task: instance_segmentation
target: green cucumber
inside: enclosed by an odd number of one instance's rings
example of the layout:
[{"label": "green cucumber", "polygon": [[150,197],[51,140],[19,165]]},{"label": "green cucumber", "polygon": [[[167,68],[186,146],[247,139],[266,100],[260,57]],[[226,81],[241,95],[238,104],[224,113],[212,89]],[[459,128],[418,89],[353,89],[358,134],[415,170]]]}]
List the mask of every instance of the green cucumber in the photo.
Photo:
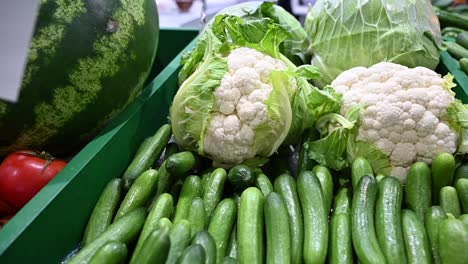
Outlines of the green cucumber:
[{"label": "green cucumber", "polygon": [[92,212],[85,230],[84,235],[82,242],[84,246],[89,244],[105,231],[112,222],[113,218],[121,200],[122,194],[122,187],[123,183],[121,178],[117,178],[109,181],[108,183],[102,192]]},{"label": "green cucumber", "polygon": [[353,245],[356,253],[361,263],[367,264],[368,263],[385,263],[385,257],[379,245],[374,224],[374,210],[378,188],[376,180],[371,176],[366,175],[361,177],[357,185],[353,195],[351,212],[352,236]]},{"label": "green cucumber", "polygon": [[89,264],[124,264],[128,254],[128,250],[125,244],[117,241],[110,241],[99,248],[96,253],[89,262]]},{"label": "green cucumber", "polygon": [[248,187],[254,186],[255,184],[256,176],[254,172],[249,166],[243,165],[237,165],[230,169],[228,174],[227,175],[227,179],[228,181],[235,191],[241,191]]},{"label": "green cucumber", "polygon": [[171,242],[168,229],[164,228],[154,230],[145,238],[139,251],[134,251],[133,255],[131,259],[130,264],[143,264],[160,263],[164,263],[167,259],[169,251],[171,247]]},{"label": "green cucumber", "polygon": [[205,230],[200,230],[193,238],[191,244],[193,245],[197,244],[202,246],[204,248],[205,254],[205,264],[214,264],[216,263],[217,253],[216,244],[214,238]]},{"label": "green cucumber", "polygon": [[165,217],[164,217],[160,219],[159,220],[156,225],[156,229],[164,229],[171,230],[172,228],[173,223],[172,222],[169,218]]},{"label": "green cucumber", "polygon": [[351,234],[351,223],[350,214],[346,213],[339,213],[333,215],[331,219],[330,232],[330,241],[328,259],[330,264],[349,264],[353,263],[353,252]]},{"label": "green cucumber", "polygon": [[161,154],[163,150],[167,144],[171,136],[171,129],[170,125],[166,124],[161,126],[151,138],[151,141],[145,144],[144,148],[140,149],[124,173],[122,178],[124,181],[124,187],[128,190],[133,183],[143,172],[148,170],[153,165],[155,161]]},{"label": "green cucumber", "polygon": [[137,178],[128,191],[125,196],[114,218],[114,222],[121,217],[130,211],[136,208],[140,207],[144,207],[149,201],[156,187],[158,180],[158,173],[155,169],[150,169],[142,173],[142,175]]},{"label": "green cucumber", "polygon": [[459,33],[456,38],[456,43],[457,43],[466,49],[468,49],[468,31],[464,31],[460,33]]},{"label": "green cucumber", "polygon": [[232,230],[231,233],[227,249],[226,256],[233,257],[231,258],[237,259],[238,253],[237,233],[237,227],[238,226],[234,225]]},{"label": "green cucumber", "polygon": [[207,182],[211,174],[214,170],[214,168],[213,167],[209,167],[209,168],[204,170],[201,175],[201,180],[203,188],[205,188]]},{"label": "green cucumber", "polygon": [[170,249],[167,257],[166,264],[175,264],[187,246],[189,245],[191,237],[190,223],[187,220],[183,219],[173,224],[169,235],[171,243]]},{"label": "green cucumber", "polygon": [[281,196],[278,193],[272,192],[265,198],[264,211],[266,235],[266,263],[277,263],[279,264],[291,262],[291,236],[290,231],[288,211],[286,208],[286,204]]},{"label": "green cucumber", "polygon": [[179,200],[179,196],[181,192],[184,182],[183,180],[179,179],[180,180],[176,180],[176,182],[171,185],[169,193],[173,196],[173,197],[175,201],[177,201]]},{"label": "green cucumber", "polygon": [[349,214],[351,213],[351,191],[350,189],[346,187],[341,187],[337,192],[334,202],[333,215],[342,213]]},{"label": "green cucumber", "polygon": [[88,263],[98,250],[102,246],[110,241],[117,241],[122,243],[127,244],[131,242],[136,239],[140,232],[142,228],[146,218],[147,214],[147,210],[143,208],[139,208],[134,210],[133,210],[117,220],[108,227],[104,233],[103,233],[89,244],[85,246],[73,257],[70,260],[67,264],[83,264]]},{"label": "green cucumber", "polygon": [[259,189],[261,190],[265,197],[271,192],[273,191],[273,186],[269,178],[264,173],[260,172],[257,176],[255,186]]},{"label": "green cucumber", "polygon": [[447,218],[445,211],[439,206],[432,206],[426,211],[425,220],[425,226],[428,236],[431,248],[433,263],[437,264],[441,263],[439,251],[439,243],[438,238],[440,226],[443,220]]},{"label": "green cucumber", "polygon": [[408,263],[432,263],[431,248],[429,244],[429,240],[425,229],[423,224],[418,218],[416,214],[412,211],[408,209],[402,209],[402,214],[401,212],[403,235],[404,241]]},{"label": "green cucumber", "polygon": [[459,198],[459,200],[461,204],[463,210],[461,211],[465,214],[468,214],[468,179],[460,179],[455,183],[456,188]]},{"label": "green cucumber", "polygon": [[332,205],[333,195],[334,186],[333,185],[333,180],[332,176],[330,172],[327,168],[323,166],[318,165],[313,168],[312,172],[316,175],[319,180],[321,185],[325,203],[325,210],[328,216]]},{"label": "green cucumber", "polygon": [[182,178],[188,175],[196,168],[197,168],[200,162],[197,155],[189,151],[182,151],[184,152],[179,152],[172,155],[165,160],[165,165],[167,172],[177,178]]},{"label": "green cucumber", "polygon": [[195,197],[192,201],[188,212],[187,219],[191,225],[191,235],[192,237],[197,233],[205,228],[206,223],[205,208],[203,202],[203,200],[199,197]]},{"label": "green cucumber", "polygon": [[305,263],[324,263],[326,259],[328,243],[328,224],[327,213],[325,207],[325,203],[320,182],[313,172],[309,171],[304,171],[299,176],[297,180],[297,187],[303,214],[304,232],[304,240],[303,251]]},{"label": "green cucumber", "polygon": [[195,244],[196,245],[191,245],[185,249],[178,261],[177,263],[180,264],[205,264],[206,258],[204,249],[201,245]]},{"label": "green cucumber", "polygon": [[432,186],[431,171],[429,167],[426,163],[422,162],[416,162],[411,166],[407,175],[407,178],[405,190],[405,203],[408,208],[415,212],[421,222],[424,222],[424,216],[426,211],[432,204]]},{"label": "green cucumber", "polygon": [[187,219],[187,218],[192,200],[196,197],[200,197],[202,192],[201,180],[200,177],[192,175],[186,178],[182,186],[177,204],[175,210],[172,222],[175,223],[183,219]]},{"label": "green cucumber", "polygon": [[458,217],[461,215],[460,202],[458,196],[457,191],[454,187],[450,186],[444,186],[440,191],[440,198],[439,196],[440,205],[444,210],[447,214],[451,214],[456,217]]},{"label": "green cucumber", "polygon": [[447,52],[451,55],[458,60],[464,58],[468,58],[468,50],[462,46],[457,43],[448,41],[444,41],[444,43],[447,48]]},{"label": "green cucumber", "polygon": [[217,263],[220,263],[226,255],[227,248],[231,232],[237,217],[237,203],[231,198],[226,198],[219,203],[214,212],[211,220],[208,227],[208,231],[215,241],[217,250]]},{"label": "green cucumber", "polygon": [[225,182],[227,178],[226,171],[222,168],[216,168],[211,174],[209,179],[204,187],[203,198],[206,214],[206,222],[208,225],[210,221],[215,209],[220,201],[223,193]]},{"label": "green cucumber", "polygon": [[[401,209],[403,196],[403,192],[400,180],[393,177],[386,177],[378,183],[379,189],[376,202],[375,213],[375,222],[377,239],[378,239],[380,247],[388,263],[399,263],[403,264],[407,262],[405,255],[405,250],[401,222]],[[428,179],[430,183],[430,175]]]},{"label": "green cucumber", "polygon": [[[170,191],[170,188],[174,179],[171,175],[166,169],[166,160],[164,160],[158,170],[159,177],[157,189],[155,197],[156,198],[163,193],[166,193]],[[178,150],[177,146],[174,147],[170,144],[167,145],[165,153],[166,159],[175,154],[179,151]]]},{"label": "green cucumber", "polygon": [[225,257],[223,260],[222,264],[236,264],[238,263],[236,259],[231,257]]},{"label": "green cucumber", "polygon": [[465,224],[461,221],[450,216],[442,222],[440,226],[439,237],[439,242],[441,262],[443,263],[458,264],[466,263],[468,259],[468,229]]},{"label": "green cucumber", "polygon": [[464,178],[468,179],[468,163],[462,163],[461,165],[456,168],[454,177],[453,182],[454,185],[459,179]]},{"label": "green cucumber", "polygon": [[238,213],[237,228],[238,250],[238,260],[240,264],[258,264],[263,263],[263,252],[264,248],[263,241],[264,217],[263,213],[264,201],[264,197],[261,191],[254,187],[249,187],[241,193],[240,204]]},{"label": "green cucumber", "polygon": [[442,27],[457,27],[461,29],[468,30],[468,18],[465,16],[452,12],[444,10],[437,8],[438,9],[434,9]]},{"label": "green cucumber", "polygon": [[373,178],[374,173],[372,168],[368,160],[362,157],[358,157],[353,161],[351,171],[352,183],[353,189],[355,189],[360,179],[364,176],[372,176]]},{"label": "green cucumber", "polygon": [[468,74],[468,58],[461,58],[459,61],[460,68],[464,73]]},{"label": "green cucumber", "polygon": [[304,235],[303,216],[301,206],[298,195],[296,183],[293,177],[287,174],[282,174],[275,179],[274,184],[274,191],[281,195],[283,199],[286,204],[286,208],[288,212],[289,220],[290,231],[291,241],[291,262],[294,264],[298,263],[302,263]]},{"label": "green cucumber", "polygon": [[432,197],[434,205],[439,205],[439,194],[442,187],[447,186],[452,184],[454,174],[455,166],[455,160],[452,154],[446,153],[441,153],[435,157],[432,163],[431,171],[432,177]]}]

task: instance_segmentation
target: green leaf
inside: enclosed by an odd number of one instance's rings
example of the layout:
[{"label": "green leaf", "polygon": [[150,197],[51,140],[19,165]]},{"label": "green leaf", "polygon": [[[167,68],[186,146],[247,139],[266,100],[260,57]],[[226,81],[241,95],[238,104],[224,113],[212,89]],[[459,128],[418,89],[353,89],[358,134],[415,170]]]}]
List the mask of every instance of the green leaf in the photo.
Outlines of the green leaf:
[{"label": "green leaf", "polygon": [[459,141],[457,152],[457,154],[464,154],[468,153],[468,106],[462,103],[458,100],[455,100],[447,109],[447,114],[449,123],[452,128],[458,133]]}]

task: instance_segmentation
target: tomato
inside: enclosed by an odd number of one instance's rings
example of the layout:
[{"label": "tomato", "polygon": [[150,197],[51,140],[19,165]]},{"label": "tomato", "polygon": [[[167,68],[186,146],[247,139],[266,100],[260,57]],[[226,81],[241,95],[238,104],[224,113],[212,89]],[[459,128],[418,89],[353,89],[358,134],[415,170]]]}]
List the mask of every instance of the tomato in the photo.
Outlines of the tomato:
[{"label": "tomato", "polygon": [[5,202],[6,201],[0,200],[0,201],[0,217],[2,217],[8,215],[14,214],[17,211]]},{"label": "tomato", "polygon": [[57,174],[65,167],[67,163],[65,160],[55,159],[46,153],[45,152],[29,151],[17,151],[7,156],[0,165],[0,199],[17,209],[21,208],[36,194]]}]

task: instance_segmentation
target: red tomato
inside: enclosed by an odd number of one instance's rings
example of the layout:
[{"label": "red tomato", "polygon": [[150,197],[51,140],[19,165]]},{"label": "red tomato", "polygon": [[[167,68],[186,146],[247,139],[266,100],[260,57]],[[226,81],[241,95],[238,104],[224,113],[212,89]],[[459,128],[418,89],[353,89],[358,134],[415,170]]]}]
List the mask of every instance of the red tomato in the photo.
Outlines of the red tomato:
[{"label": "red tomato", "polygon": [[0,217],[2,217],[8,215],[14,214],[17,211],[5,202],[6,201],[0,200],[0,201]]},{"label": "red tomato", "polygon": [[17,209],[21,208],[36,194],[68,163],[64,160],[56,159],[44,152],[28,151],[17,151],[7,156],[0,165],[0,199]]}]

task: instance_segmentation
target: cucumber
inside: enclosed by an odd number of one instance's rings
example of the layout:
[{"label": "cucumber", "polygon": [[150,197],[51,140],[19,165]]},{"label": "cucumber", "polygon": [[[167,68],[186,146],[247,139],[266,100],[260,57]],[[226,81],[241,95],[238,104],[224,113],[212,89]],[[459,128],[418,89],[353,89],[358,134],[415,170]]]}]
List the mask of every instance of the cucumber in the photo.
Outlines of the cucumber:
[{"label": "cucumber", "polygon": [[174,142],[169,142],[164,150],[164,151],[159,159],[154,165],[155,168],[159,168],[165,160],[169,158],[170,156],[179,152],[179,148],[177,144]]},{"label": "cucumber", "polygon": [[468,18],[462,15],[461,15],[451,12],[439,9],[435,9],[435,12],[438,17],[439,20],[442,27],[456,27],[461,29],[468,30]]},{"label": "cucumber", "polygon": [[439,248],[441,260],[442,263],[459,264],[465,263],[468,259],[468,229],[463,222],[450,216],[446,219],[440,224],[439,239]]},{"label": "cucumber", "polygon": [[84,235],[82,242],[83,246],[90,244],[94,240],[106,230],[108,226],[112,223],[113,218],[121,199],[122,195],[122,189],[123,183],[121,178],[117,178],[109,181],[108,183],[102,192],[92,212],[85,230]]},{"label": "cucumber", "polygon": [[193,153],[189,151],[184,151],[182,152],[176,153],[172,155],[165,160],[165,165],[167,172],[177,178],[182,178],[190,174],[193,170],[197,168],[200,162],[197,156]]},{"label": "cucumber", "polygon": [[460,33],[459,33],[456,38],[456,43],[460,45],[466,49],[468,49],[468,31],[464,31]]},{"label": "cucumber", "polygon": [[324,199],[320,182],[313,172],[305,171],[300,174],[297,180],[297,187],[300,201],[303,212],[304,232],[303,258],[305,263],[325,263],[328,244],[328,222]]},{"label": "cucumber", "polygon": [[204,249],[201,245],[195,244],[196,245],[191,245],[187,248],[184,251],[177,263],[180,264],[204,264],[206,260],[204,259],[206,258]]},{"label": "cucumber", "polygon": [[224,198],[218,205],[209,224],[208,229],[209,234],[214,238],[216,244],[217,252],[217,263],[220,263],[226,255],[227,248],[231,232],[237,217],[237,203],[231,198]]},{"label": "cucumber", "polygon": [[403,264],[407,262],[405,255],[405,250],[401,222],[401,210],[403,195],[402,187],[399,179],[392,177],[386,177],[377,184],[379,189],[376,202],[375,213],[375,222],[377,238],[379,242],[379,245],[388,263],[399,263]]},{"label": "cucumber", "polygon": [[[166,169],[166,161],[164,160],[159,168],[158,172],[159,176],[158,184],[156,194],[155,196],[156,198],[163,193],[166,193],[170,191],[170,189],[171,185],[174,180],[172,176],[170,174]],[[177,153],[178,149],[176,145],[176,147],[172,147],[171,143],[166,148],[166,154],[165,152],[166,159],[173,155]]]},{"label": "cucumber", "polygon": [[234,225],[232,230],[231,233],[227,249],[226,256],[233,257],[231,258],[237,259],[238,253],[237,233],[237,227],[238,226]]},{"label": "cucumber", "polygon": [[441,32],[442,35],[446,35],[448,33],[455,33],[453,34],[457,35],[462,32],[463,32],[463,30],[459,28],[455,27],[444,27]]},{"label": "cucumber", "polygon": [[170,139],[171,135],[171,129],[170,125],[166,124],[161,126],[151,138],[151,141],[145,144],[144,148],[140,149],[124,173],[122,177],[124,183],[124,187],[128,190],[135,180],[145,171],[149,169],[153,165],[155,161],[161,154],[164,148],[167,144]]},{"label": "cucumber", "polygon": [[238,250],[238,260],[240,264],[258,264],[263,263],[263,221],[264,217],[263,213],[264,201],[264,197],[261,191],[254,187],[249,187],[241,193],[240,204],[238,213],[237,228]]},{"label": "cucumber", "polygon": [[423,225],[420,221],[417,216],[413,211],[406,209],[402,209],[402,221],[403,235],[407,258],[409,263],[432,263],[432,259],[431,250],[427,234]]},{"label": "cucumber", "polygon": [[255,186],[259,189],[261,190],[265,197],[271,192],[273,191],[273,186],[269,178],[262,172],[261,172],[257,175],[256,179]]},{"label": "cucumber", "polygon": [[353,254],[351,234],[351,223],[350,214],[346,213],[339,213],[333,215],[331,219],[330,233],[330,242],[328,259],[330,264],[349,264],[353,263]]},{"label": "cucumber", "polygon": [[455,167],[455,160],[452,154],[446,153],[441,153],[435,157],[432,163],[431,171],[432,177],[432,197],[434,205],[439,205],[439,194],[442,187],[450,185],[452,183]]},{"label": "cucumber", "polygon": [[447,52],[449,52],[453,57],[457,59],[468,58],[468,50],[466,49],[462,46],[454,42],[445,41],[444,43],[447,48]]},{"label": "cucumber", "polygon": [[164,228],[154,230],[145,238],[140,250],[134,252],[130,262],[130,264],[143,264],[160,263],[164,263],[167,259],[169,251],[171,247],[171,242],[168,229]]},{"label": "cucumber", "polygon": [[216,255],[217,252],[216,245],[214,238],[205,230],[201,230],[193,237],[191,245],[192,244],[193,245],[197,244],[202,246],[204,248],[205,254],[205,264],[215,264],[217,256]]},{"label": "cucumber", "polygon": [[379,245],[376,234],[376,230],[374,224],[374,209],[378,187],[375,179],[371,176],[366,175],[360,178],[353,195],[351,211],[352,237],[353,245],[358,258],[361,263],[385,263],[385,257]]},{"label": "cucumber", "polygon": [[334,202],[333,215],[342,213],[349,214],[351,213],[351,193],[350,189],[346,187],[341,187],[337,192]]},{"label": "cucumber", "polygon": [[278,193],[272,192],[265,198],[264,210],[266,237],[266,263],[289,263],[291,260],[291,240],[288,211],[287,212],[286,205],[282,197]]},{"label": "cucumber", "polygon": [[98,249],[96,253],[89,262],[89,264],[121,264],[125,263],[126,257],[127,259],[128,251],[126,245],[120,242],[116,241],[110,241],[105,244]]},{"label": "cucumber", "polygon": [[[159,221],[163,218],[168,218],[171,216],[173,209],[173,197],[169,194],[165,193],[158,197],[158,198],[155,202],[151,208],[144,225],[136,245],[133,255],[137,254],[138,255],[141,248],[146,238],[150,233],[156,229]],[[168,230],[170,229],[170,226],[167,226]]]},{"label": "cucumber", "polygon": [[461,58],[459,61],[460,68],[464,73],[468,74],[468,58]]},{"label": "cucumber", "polygon": [[205,208],[203,202],[203,200],[199,197],[195,197],[191,202],[188,214],[187,219],[191,225],[191,235],[192,237],[197,233],[202,230],[203,230],[206,224]]},{"label": "cucumber", "polygon": [[167,230],[171,230],[172,228],[173,223],[172,222],[169,218],[165,217],[164,217],[160,219],[159,220],[156,225],[156,229],[162,229],[166,228]]},{"label": "cucumber", "polygon": [[334,188],[333,184],[333,180],[332,176],[330,172],[327,168],[323,166],[318,165],[313,168],[312,172],[316,175],[320,182],[324,199],[325,203],[325,210],[328,216],[332,205],[333,192]]},{"label": "cucumber", "polygon": [[433,263],[440,264],[441,262],[439,252],[439,244],[438,237],[440,226],[443,220],[447,218],[445,211],[439,206],[432,206],[426,211],[425,220],[425,226],[428,236],[431,248]]},{"label": "cucumber", "polygon": [[205,188],[207,182],[211,174],[214,170],[214,169],[215,168],[211,167],[207,169],[202,172],[201,176],[201,180],[203,188]]},{"label": "cucumber", "polygon": [[458,196],[457,191],[454,187],[450,186],[444,186],[440,191],[440,205],[444,210],[447,214],[451,214],[457,218],[461,215],[460,202]]},{"label": "cucumber", "polygon": [[352,183],[353,189],[355,189],[358,183],[363,176],[372,176],[373,178],[374,173],[372,168],[368,160],[362,157],[358,157],[353,161],[351,171]]},{"label": "cucumber", "polygon": [[237,165],[232,168],[229,171],[227,178],[228,181],[235,191],[239,191],[243,190],[248,187],[254,186],[255,185],[255,181],[256,179],[255,174],[252,169],[248,166],[244,165]]},{"label": "cucumber", "polygon": [[453,184],[455,184],[459,179],[464,178],[468,179],[468,163],[462,163],[461,165],[456,168],[453,181]]},{"label": "cucumber", "polygon": [[407,180],[405,190],[405,203],[408,208],[415,212],[418,218],[422,222],[424,222],[424,216],[426,211],[432,204],[432,186],[431,171],[429,167],[426,163],[422,162],[416,162],[411,166],[407,175]]},{"label": "cucumber", "polygon": [[238,263],[236,259],[231,257],[226,257],[224,258],[222,263],[225,264],[236,264]]},{"label": "cucumber", "polygon": [[314,160],[309,158],[307,152],[308,154],[308,146],[307,142],[313,140],[319,139],[319,134],[317,130],[315,129],[311,129],[309,130],[308,130],[303,133],[301,146],[299,154],[297,170],[297,175],[305,171],[311,171],[316,164],[317,166],[317,162]]},{"label": "cucumber", "polygon": [[462,209],[463,214],[468,214],[468,179],[461,179],[457,181],[455,186],[458,194],[461,205],[463,210]]},{"label": "cucumber", "polygon": [[209,224],[214,211],[216,207],[221,199],[223,193],[225,182],[227,178],[226,171],[222,168],[216,168],[211,174],[209,179],[204,187],[203,198],[206,214],[206,223]]},{"label": "cucumber", "polygon": [[157,171],[153,169],[149,169],[141,174],[132,185],[125,196],[114,218],[114,222],[121,217],[130,211],[136,208],[140,207],[144,207],[148,202],[150,198],[154,191],[158,181],[158,175]]},{"label": "cucumber", "polygon": [[106,229],[107,230],[89,244],[85,246],[73,257],[70,260],[67,264],[83,264],[88,263],[98,250],[102,246],[110,241],[117,241],[122,243],[127,244],[133,241],[139,234],[142,228],[147,215],[147,210],[143,208],[139,208],[130,212],[113,223]]},{"label": "cucumber", "polygon": [[202,192],[201,183],[201,179],[197,176],[192,175],[186,178],[182,186],[177,204],[173,218],[173,224],[183,219],[187,219],[187,218],[192,200],[196,197],[200,197]]},{"label": "cucumber", "polygon": [[274,190],[283,197],[282,198],[286,204],[286,208],[288,213],[291,241],[291,262],[295,264],[298,263],[302,263],[303,250],[304,234],[303,216],[301,206],[298,195],[296,183],[293,177],[287,174],[282,174],[275,179],[274,184]]},{"label": "cucumber", "polygon": [[190,223],[187,220],[183,219],[178,222],[173,224],[169,235],[171,244],[167,258],[165,263],[170,264],[178,263],[176,262],[182,254],[185,248],[189,245],[191,237]]},{"label": "cucumber", "polygon": [[180,179],[171,185],[169,193],[173,196],[173,197],[175,201],[177,201],[179,200],[179,196],[181,192],[184,182],[184,181]]}]

